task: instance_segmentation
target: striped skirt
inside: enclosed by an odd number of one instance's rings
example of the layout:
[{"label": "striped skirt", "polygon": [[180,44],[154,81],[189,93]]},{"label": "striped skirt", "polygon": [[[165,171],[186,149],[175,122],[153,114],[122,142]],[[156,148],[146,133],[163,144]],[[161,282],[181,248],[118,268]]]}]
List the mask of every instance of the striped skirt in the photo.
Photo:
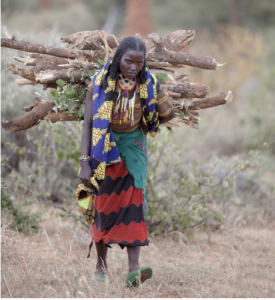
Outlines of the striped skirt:
[{"label": "striped skirt", "polygon": [[126,246],[141,246],[148,245],[148,235],[146,226],[144,222],[143,201],[143,190],[134,187],[134,179],[127,169],[123,160],[122,163],[117,165],[111,166],[106,168],[105,179],[100,185],[99,194],[95,200],[95,218],[92,227],[92,235],[93,241],[98,242],[102,240],[107,247],[115,243],[119,244],[123,249]]}]

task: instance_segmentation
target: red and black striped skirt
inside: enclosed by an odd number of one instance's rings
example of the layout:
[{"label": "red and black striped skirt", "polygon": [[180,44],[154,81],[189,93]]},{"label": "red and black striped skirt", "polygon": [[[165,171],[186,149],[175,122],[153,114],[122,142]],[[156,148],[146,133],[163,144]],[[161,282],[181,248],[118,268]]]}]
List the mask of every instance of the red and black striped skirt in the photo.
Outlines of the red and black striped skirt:
[{"label": "red and black striped skirt", "polygon": [[92,235],[93,241],[98,242],[103,240],[104,244],[108,246],[115,243],[119,244],[123,248],[126,246],[144,246],[149,244],[147,229],[144,221],[143,202],[143,190],[134,188],[134,179],[133,177],[126,168],[124,161],[122,159],[122,163],[112,166],[106,168],[105,178],[103,182],[100,184],[99,193],[95,200],[95,217],[94,222],[92,225]]}]

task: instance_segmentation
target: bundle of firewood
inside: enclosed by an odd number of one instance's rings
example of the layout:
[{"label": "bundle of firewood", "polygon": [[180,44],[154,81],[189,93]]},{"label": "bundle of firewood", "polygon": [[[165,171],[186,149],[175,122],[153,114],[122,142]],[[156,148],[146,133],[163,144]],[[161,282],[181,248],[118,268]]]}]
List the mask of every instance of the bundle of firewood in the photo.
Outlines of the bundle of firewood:
[{"label": "bundle of firewood", "polygon": [[[34,105],[22,109],[28,113],[18,118],[1,123],[5,131],[18,131],[27,129],[37,125],[40,121],[45,119],[53,123],[60,121],[75,121],[83,118],[83,113],[85,97],[85,91],[93,76],[114,54],[120,42],[114,35],[97,30],[91,31],[77,32],[61,39],[68,46],[63,48],[17,40],[6,32],[6,37],[1,39],[1,46],[28,52],[27,56],[13,58],[25,66],[33,66],[29,70],[8,62],[6,66],[12,73],[22,76],[15,82],[19,86],[43,84],[43,89],[52,88],[53,101],[37,98]],[[185,65],[203,69],[216,70],[219,65],[214,58],[189,54],[181,51],[194,39],[195,32],[191,30],[177,30],[162,38],[156,33],[149,34],[148,39],[144,39],[147,49],[146,63],[150,70],[159,80],[163,89],[167,91],[172,100],[177,117],[165,124],[168,128],[183,125],[198,129],[199,114],[198,110],[229,103],[233,97],[231,91],[223,92],[213,97],[205,98],[208,94],[208,88],[205,84],[189,82],[188,73],[175,71]],[[58,98],[66,89],[74,92],[67,93],[63,100],[68,101],[69,105],[62,106]]]}]

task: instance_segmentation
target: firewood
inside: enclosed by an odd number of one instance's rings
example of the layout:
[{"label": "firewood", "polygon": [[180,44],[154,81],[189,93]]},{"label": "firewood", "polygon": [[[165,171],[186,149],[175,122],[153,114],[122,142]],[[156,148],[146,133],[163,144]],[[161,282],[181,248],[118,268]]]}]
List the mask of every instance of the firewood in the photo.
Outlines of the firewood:
[{"label": "firewood", "polygon": [[[104,47],[104,43],[99,35],[97,31],[81,31],[83,32],[78,32],[70,35],[66,37],[61,38],[62,42],[67,43],[73,45],[79,49],[82,50],[99,50],[102,44]],[[116,37],[112,34],[106,34],[107,38],[108,45],[112,48],[117,48],[120,42],[120,41],[116,39]]]},{"label": "firewood", "polygon": [[54,102],[50,102],[37,97],[36,99],[36,103],[30,111],[25,115],[5,122],[1,122],[2,128],[6,131],[18,131],[25,130],[39,124],[40,121],[44,119],[44,118],[52,109],[55,105],[55,103]]},{"label": "firewood", "polygon": [[168,62],[172,64],[182,64],[204,69],[209,69],[216,70],[218,66],[220,66],[214,58],[207,57],[205,56],[201,56],[174,51],[166,50],[165,47],[164,42],[160,36],[156,33],[152,33],[147,37],[152,40],[155,46],[155,51],[150,51],[147,55],[147,60],[152,60],[156,59],[162,62]]},{"label": "firewood", "polygon": [[180,93],[182,98],[204,98],[208,93],[208,89],[209,89],[206,85],[199,83],[187,83],[169,84],[163,83],[162,86],[165,89],[172,92],[176,93]]},{"label": "firewood", "polygon": [[[25,66],[31,66],[31,69],[25,69],[10,63],[6,64],[7,68],[14,74],[21,76],[16,81],[17,86],[43,84],[43,89],[52,88],[57,89],[57,80],[61,79],[62,85],[68,83],[78,90],[85,89],[90,82],[92,74],[100,68],[102,64],[113,56],[120,42],[115,36],[98,30],[92,31],[77,32],[61,39],[68,44],[68,48],[63,48],[17,40],[6,31],[6,38],[1,38],[1,46],[28,52],[27,56],[17,56],[13,58]],[[152,74],[156,75],[159,79],[161,86],[171,98],[175,111],[178,116],[164,125],[168,127],[177,127],[182,125],[198,129],[199,114],[198,110],[230,103],[233,97],[230,91],[221,93],[215,96],[206,98],[209,88],[203,84],[190,82],[187,72],[176,72],[174,68],[181,68],[186,65],[204,69],[216,70],[220,66],[214,58],[181,52],[194,38],[195,32],[191,30],[177,30],[162,38],[156,33],[150,34],[147,39],[143,39],[147,48],[146,62]],[[70,116],[66,111],[54,111],[55,103],[37,98],[36,104],[22,109],[28,113],[18,118],[2,123],[4,130],[20,131],[30,128],[38,124],[39,120],[49,120],[53,123],[60,121],[77,121],[75,115]],[[80,106],[76,105],[76,113]]]},{"label": "firewood", "polygon": [[30,69],[26,69],[18,67],[18,66],[11,63],[8,63],[4,65],[14,74],[22,76],[22,77],[31,81],[36,81],[35,79],[35,75],[34,70]]},{"label": "firewood", "polygon": [[40,83],[55,83],[58,79],[62,79],[64,81],[71,81],[71,78],[73,78],[73,82],[76,83],[82,82],[81,81],[82,72],[77,70],[74,70],[70,72],[70,76],[68,76],[68,71],[66,70],[47,70],[39,73],[35,76],[35,80]]},{"label": "firewood", "polygon": [[16,79],[15,83],[20,87],[23,85],[35,85],[38,83],[31,80],[22,78],[19,79]]},{"label": "firewood", "polygon": [[181,51],[194,39],[195,35],[195,31],[193,30],[177,30],[177,31],[169,33],[168,35],[163,38],[164,45],[167,50],[177,51]]},{"label": "firewood", "polygon": [[210,97],[203,99],[196,100],[194,101],[194,105],[188,107],[188,110],[192,110],[205,109],[221,105],[227,104],[231,102],[233,98],[233,95],[231,91],[226,91],[228,92],[223,92],[215,96]]},{"label": "firewood", "polygon": [[19,41],[15,39],[1,38],[1,46],[13,49],[15,49],[23,51],[44,54],[51,55],[59,57],[74,59],[77,58],[81,58],[85,60],[87,59],[91,61],[96,61],[98,57],[100,58],[104,58],[105,56],[105,51],[103,50],[99,50],[99,51],[95,53],[91,53],[90,51],[86,50],[77,50],[65,48],[55,47],[47,45],[40,44],[23,41]]}]

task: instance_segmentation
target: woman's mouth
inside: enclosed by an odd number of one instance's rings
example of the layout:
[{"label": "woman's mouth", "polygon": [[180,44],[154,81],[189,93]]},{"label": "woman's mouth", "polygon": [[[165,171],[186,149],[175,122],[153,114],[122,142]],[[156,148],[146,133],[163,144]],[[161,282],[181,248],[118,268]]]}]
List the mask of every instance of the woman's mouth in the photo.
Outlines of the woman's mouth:
[{"label": "woman's mouth", "polygon": [[136,75],[136,73],[129,72],[126,74],[132,77],[135,77]]}]

